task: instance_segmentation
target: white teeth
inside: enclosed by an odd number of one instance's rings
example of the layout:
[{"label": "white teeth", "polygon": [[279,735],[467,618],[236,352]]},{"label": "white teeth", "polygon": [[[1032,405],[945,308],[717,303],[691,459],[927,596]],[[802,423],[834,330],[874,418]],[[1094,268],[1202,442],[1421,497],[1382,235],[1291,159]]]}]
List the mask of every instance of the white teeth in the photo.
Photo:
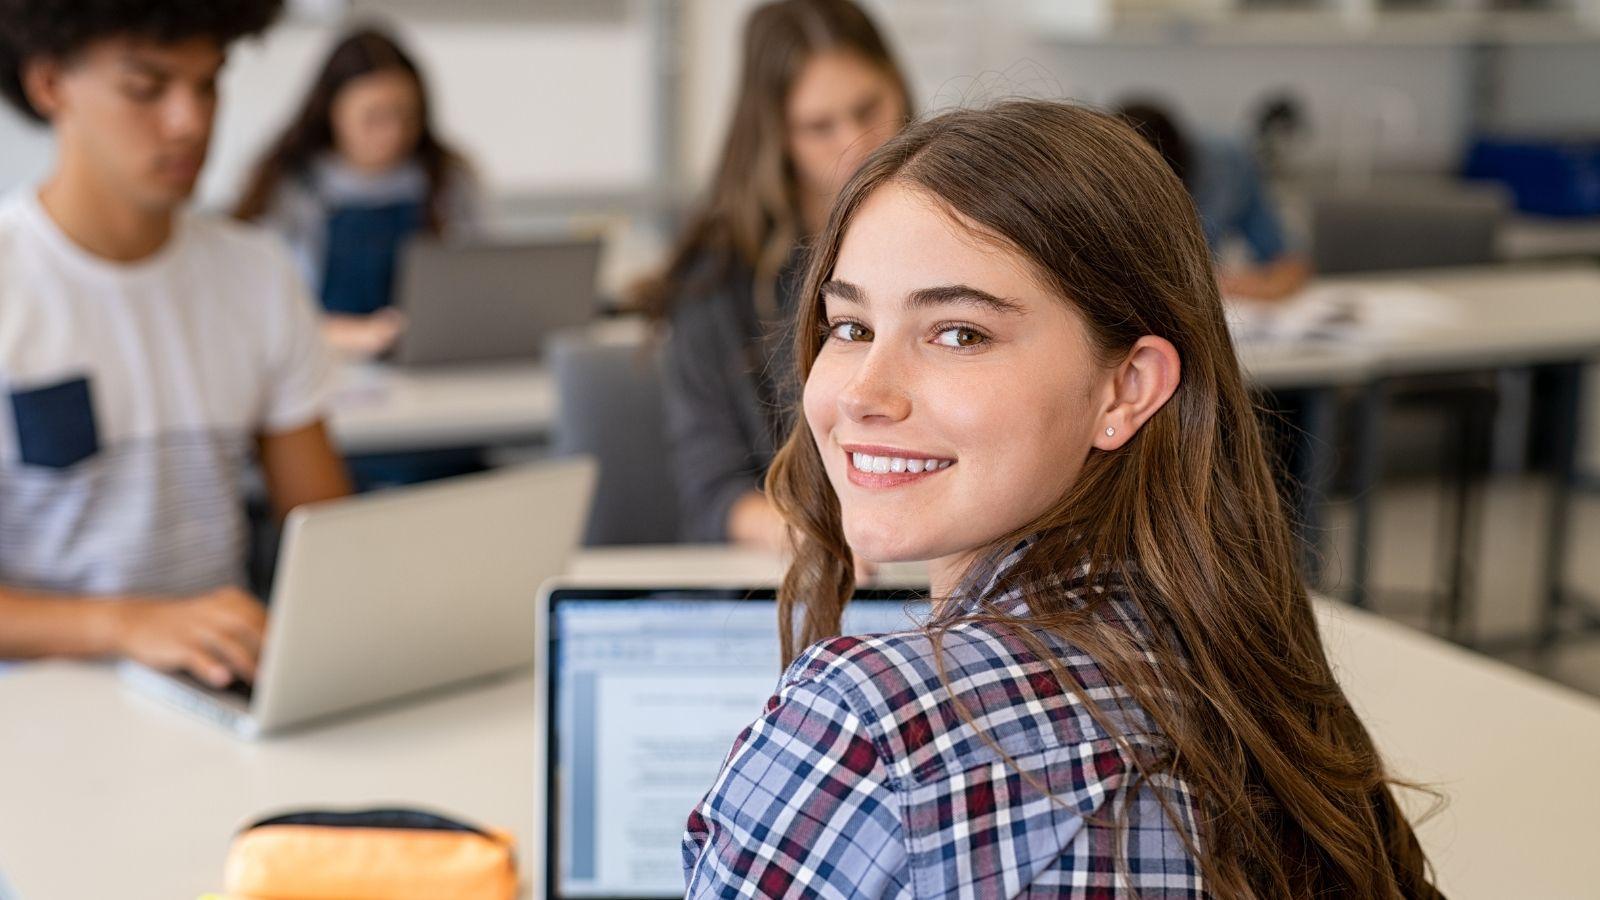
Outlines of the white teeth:
[{"label": "white teeth", "polygon": [[880,474],[895,473],[919,473],[936,471],[950,466],[953,461],[929,459],[876,456],[860,452],[851,452],[850,457],[852,466],[857,470],[866,473]]}]

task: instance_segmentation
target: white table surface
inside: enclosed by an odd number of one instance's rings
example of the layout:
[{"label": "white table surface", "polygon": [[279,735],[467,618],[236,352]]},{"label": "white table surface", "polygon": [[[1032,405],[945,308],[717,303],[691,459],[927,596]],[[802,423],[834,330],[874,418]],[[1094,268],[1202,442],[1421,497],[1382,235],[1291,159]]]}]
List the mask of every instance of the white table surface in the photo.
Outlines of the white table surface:
[{"label": "white table surface", "polygon": [[553,379],[541,365],[529,364],[404,369],[386,365],[345,363],[339,367],[329,425],[335,443],[347,454],[534,442],[546,435],[555,419],[558,403]]},{"label": "white table surface", "polygon": [[1437,371],[1459,366],[1485,368],[1500,365],[1520,365],[1600,357],[1600,266],[1577,265],[1533,268],[1493,267],[1420,273],[1407,278],[1369,279],[1374,282],[1399,281],[1433,291],[1453,306],[1450,321],[1431,328],[1388,339],[1376,348],[1382,368],[1389,374]]},{"label": "white table surface", "polygon": [[[221,868],[233,830],[261,815],[284,809],[398,804],[427,806],[514,831],[527,861],[534,819],[535,691],[527,673],[259,743],[246,743],[123,689],[106,666],[46,662],[0,676],[0,865],[21,900],[68,898],[192,898],[221,886]],[[1335,669],[1396,773],[1435,785],[1448,796],[1448,807],[1421,827],[1421,838],[1452,898],[1591,897],[1600,878],[1600,820],[1591,809],[1600,791],[1600,703],[1358,611],[1325,605],[1319,609]],[[781,564],[760,554],[691,548],[585,553],[571,567],[575,576],[603,581],[701,579],[711,573],[730,581],[774,579]]]},{"label": "white table surface", "polygon": [[1511,218],[1500,230],[1497,250],[1503,259],[1520,260],[1582,256],[1600,256],[1600,216],[1562,217],[1519,215]]}]

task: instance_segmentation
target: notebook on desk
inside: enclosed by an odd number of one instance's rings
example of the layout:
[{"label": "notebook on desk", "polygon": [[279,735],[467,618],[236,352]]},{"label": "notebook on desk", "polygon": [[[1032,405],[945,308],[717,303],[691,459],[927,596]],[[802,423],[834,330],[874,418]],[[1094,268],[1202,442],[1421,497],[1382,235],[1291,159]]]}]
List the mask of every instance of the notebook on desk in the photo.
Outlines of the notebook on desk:
[{"label": "notebook on desk", "polygon": [[[539,749],[534,878],[536,896],[557,900],[576,898],[682,898],[684,891],[680,845],[688,815],[711,786],[737,735],[760,714],[781,676],[775,593],[771,588],[708,588],[679,586],[621,589],[557,584],[540,592]],[[844,631],[855,635],[911,630],[927,616],[927,602],[914,591],[860,590],[845,611]]]}]

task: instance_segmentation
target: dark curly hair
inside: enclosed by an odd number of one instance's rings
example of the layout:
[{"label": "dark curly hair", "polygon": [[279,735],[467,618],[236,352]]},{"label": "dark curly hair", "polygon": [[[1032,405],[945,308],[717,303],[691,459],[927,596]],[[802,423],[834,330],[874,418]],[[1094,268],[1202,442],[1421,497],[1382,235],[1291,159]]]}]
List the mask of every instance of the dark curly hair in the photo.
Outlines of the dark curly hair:
[{"label": "dark curly hair", "polygon": [[261,32],[273,22],[282,10],[284,0],[0,0],[0,91],[11,105],[32,120],[43,122],[44,118],[28,101],[21,80],[24,61],[41,56],[59,58],[70,56],[98,39],[127,35],[169,44],[197,37],[213,37],[224,47],[236,39]]}]

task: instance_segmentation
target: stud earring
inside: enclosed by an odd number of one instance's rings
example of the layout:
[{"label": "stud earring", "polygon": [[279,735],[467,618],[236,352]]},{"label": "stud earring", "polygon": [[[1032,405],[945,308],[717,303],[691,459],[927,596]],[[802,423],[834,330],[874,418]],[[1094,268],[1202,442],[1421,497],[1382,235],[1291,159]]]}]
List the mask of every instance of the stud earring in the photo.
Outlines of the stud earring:
[{"label": "stud earring", "polygon": [[1105,434],[1109,437],[1115,436],[1115,427],[1107,427],[1105,430]]}]

